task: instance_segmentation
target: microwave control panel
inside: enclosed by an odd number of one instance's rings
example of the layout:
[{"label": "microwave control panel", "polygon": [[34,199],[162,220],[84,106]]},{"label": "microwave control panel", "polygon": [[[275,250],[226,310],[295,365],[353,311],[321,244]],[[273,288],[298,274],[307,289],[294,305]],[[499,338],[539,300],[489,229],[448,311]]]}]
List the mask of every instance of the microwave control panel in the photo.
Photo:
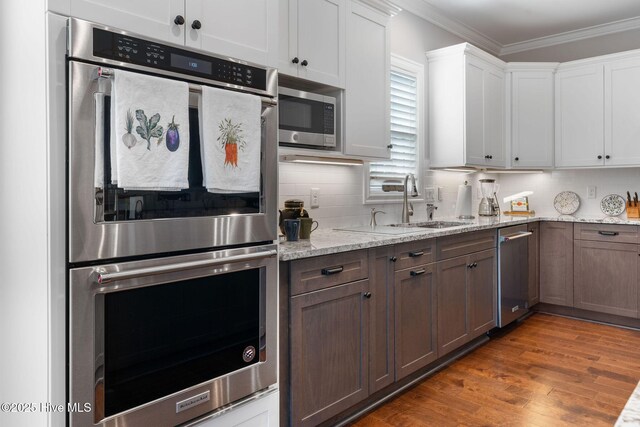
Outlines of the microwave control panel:
[{"label": "microwave control panel", "polygon": [[162,44],[122,34],[107,31],[97,28],[93,28],[93,52],[94,56],[122,62],[202,77],[229,84],[257,89],[266,90],[266,70],[230,60],[209,56]]}]

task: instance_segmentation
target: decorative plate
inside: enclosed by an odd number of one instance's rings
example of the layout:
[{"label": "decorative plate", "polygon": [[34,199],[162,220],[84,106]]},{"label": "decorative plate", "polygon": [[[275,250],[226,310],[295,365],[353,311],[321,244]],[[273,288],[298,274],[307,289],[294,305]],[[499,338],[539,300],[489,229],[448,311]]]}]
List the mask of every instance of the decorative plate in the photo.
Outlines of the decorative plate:
[{"label": "decorative plate", "polygon": [[570,215],[576,212],[580,205],[580,201],[579,197],[575,192],[569,191],[563,191],[556,195],[554,199],[554,208],[561,214],[566,215]]},{"label": "decorative plate", "polygon": [[625,200],[622,196],[615,194],[611,194],[602,198],[600,205],[600,207],[603,213],[610,216],[617,216],[623,213],[625,210],[626,205]]}]

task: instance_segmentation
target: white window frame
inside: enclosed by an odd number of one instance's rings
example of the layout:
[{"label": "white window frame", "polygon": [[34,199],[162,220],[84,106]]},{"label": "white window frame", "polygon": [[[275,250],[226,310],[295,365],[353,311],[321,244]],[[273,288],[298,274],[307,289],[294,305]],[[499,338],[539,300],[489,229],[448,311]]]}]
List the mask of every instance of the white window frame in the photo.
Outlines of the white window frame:
[{"label": "white window frame", "polygon": [[[424,104],[424,65],[391,53],[390,68],[389,72],[395,70],[414,75],[416,79],[417,103],[416,136],[416,170],[414,174],[417,181],[418,192],[419,196],[410,200],[414,202],[424,201],[424,176],[423,172],[424,158],[424,119],[425,115]],[[403,196],[402,192],[391,192],[383,194],[370,194],[370,164],[366,163],[364,170],[364,204],[376,204],[395,203],[402,202]]]}]

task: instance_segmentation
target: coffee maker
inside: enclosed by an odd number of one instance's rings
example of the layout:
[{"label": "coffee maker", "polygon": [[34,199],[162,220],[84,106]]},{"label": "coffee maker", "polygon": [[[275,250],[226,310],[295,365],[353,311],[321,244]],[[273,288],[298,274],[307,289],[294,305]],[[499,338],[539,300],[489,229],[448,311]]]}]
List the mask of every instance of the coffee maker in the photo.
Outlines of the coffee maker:
[{"label": "coffee maker", "polygon": [[482,195],[482,199],[479,205],[478,212],[479,216],[498,216],[500,209],[498,203],[497,194],[498,186],[495,182],[495,179],[480,179],[480,188]]}]

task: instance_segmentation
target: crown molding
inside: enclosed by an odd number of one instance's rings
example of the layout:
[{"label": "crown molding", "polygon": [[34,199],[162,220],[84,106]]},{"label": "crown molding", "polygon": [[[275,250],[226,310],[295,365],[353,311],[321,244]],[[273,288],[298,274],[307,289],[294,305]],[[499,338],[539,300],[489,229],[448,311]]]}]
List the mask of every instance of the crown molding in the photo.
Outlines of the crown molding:
[{"label": "crown molding", "polygon": [[636,17],[614,22],[562,33],[521,42],[504,45],[500,50],[500,56],[504,55],[552,46],[586,39],[638,29],[640,28],[640,17]]},{"label": "crown molding", "polygon": [[[510,44],[503,45],[472,28],[452,18],[446,16],[440,10],[429,4],[427,0],[391,0],[393,4],[467,41],[495,55],[500,56],[547,47],[592,38],[633,30],[640,29],[640,17],[636,17],[557,34]],[[388,0],[374,0],[388,2]]]},{"label": "crown molding", "polygon": [[476,46],[482,48],[495,55],[499,55],[502,49],[502,45],[460,22],[446,16],[438,9],[430,5],[424,0],[393,0],[394,3],[401,8],[410,12],[429,22],[463,39],[472,43]]},{"label": "crown molding", "polygon": [[388,0],[358,0],[359,2],[369,6],[388,15],[388,16],[392,17],[396,15],[403,10],[402,8]]}]

